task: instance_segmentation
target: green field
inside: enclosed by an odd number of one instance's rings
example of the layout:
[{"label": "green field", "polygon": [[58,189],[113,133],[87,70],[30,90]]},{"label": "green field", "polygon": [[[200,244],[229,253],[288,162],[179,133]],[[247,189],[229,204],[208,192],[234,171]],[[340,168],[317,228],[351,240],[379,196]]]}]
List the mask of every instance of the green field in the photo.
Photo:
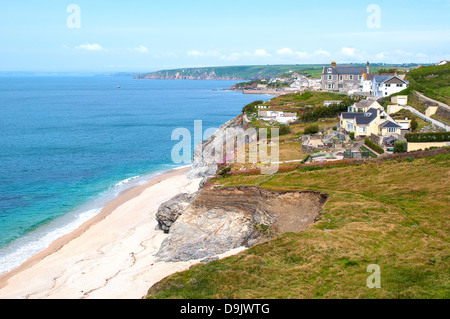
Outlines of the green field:
[{"label": "green field", "polygon": [[[375,163],[305,172],[300,170],[286,173],[280,173],[262,181],[261,176],[232,176],[220,180],[220,185],[254,185],[273,190],[313,190],[329,194],[330,198],[324,208],[320,221],[302,233],[288,233],[229,258],[195,266],[187,271],[175,274],[163,280],[149,290],[148,298],[450,298],[450,228],[449,221],[450,153],[421,159],[389,160],[379,164]],[[370,289],[366,286],[367,266],[376,263],[381,269],[381,289]]]}]

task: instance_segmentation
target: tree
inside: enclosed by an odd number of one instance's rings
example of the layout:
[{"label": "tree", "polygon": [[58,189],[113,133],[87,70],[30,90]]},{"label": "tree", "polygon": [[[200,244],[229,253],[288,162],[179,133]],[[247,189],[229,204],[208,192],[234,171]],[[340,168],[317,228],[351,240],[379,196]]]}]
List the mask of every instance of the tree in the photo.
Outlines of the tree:
[{"label": "tree", "polygon": [[411,122],[410,124],[411,132],[413,132],[417,129],[418,125],[418,123],[415,117],[414,117]]}]

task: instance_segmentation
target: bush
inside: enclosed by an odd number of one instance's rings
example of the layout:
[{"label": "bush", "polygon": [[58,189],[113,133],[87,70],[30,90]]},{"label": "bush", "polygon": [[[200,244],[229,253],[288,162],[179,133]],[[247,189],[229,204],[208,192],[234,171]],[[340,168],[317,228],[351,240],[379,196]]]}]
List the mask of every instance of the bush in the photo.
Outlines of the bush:
[{"label": "bush", "polygon": [[410,124],[411,132],[413,132],[417,129],[418,125],[418,123],[416,119],[417,118],[413,118]]},{"label": "bush", "polygon": [[408,142],[441,142],[450,141],[450,132],[439,132],[435,133],[411,133],[405,134],[405,137]]},{"label": "bush", "polygon": [[365,141],[365,145],[366,145],[370,148],[376,152],[380,154],[383,154],[385,150],[378,145],[371,141],[370,138],[366,138]]},{"label": "bush", "polygon": [[349,135],[350,139],[353,140],[355,139],[355,133],[354,132],[350,132]]},{"label": "bush", "polygon": [[288,125],[285,125],[283,124],[279,126],[279,136],[286,135],[291,133],[291,131]]},{"label": "bush", "polygon": [[407,143],[403,141],[396,141],[394,144],[394,153],[403,153],[407,152]]},{"label": "bush", "polygon": [[319,132],[319,126],[317,125],[311,125],[307,127],[306,128],[304,132],[304,134],[315,134]]},{"label": "bush", "polygon": [[223,169],[217,174],[223,177],[231,171],[231,167],[227,167]]}]

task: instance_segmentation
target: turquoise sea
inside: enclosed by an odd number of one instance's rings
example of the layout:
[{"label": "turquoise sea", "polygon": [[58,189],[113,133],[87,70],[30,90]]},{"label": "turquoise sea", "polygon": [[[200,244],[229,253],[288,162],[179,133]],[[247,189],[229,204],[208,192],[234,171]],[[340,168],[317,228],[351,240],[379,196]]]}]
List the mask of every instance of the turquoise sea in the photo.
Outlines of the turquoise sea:
[{"label": "turquoise sea", "polygon": [[44,249],[53,241],[75,229],[85,221],[99,213],[104,204],[115,197],[124,189],[144,183],[157,174],[178,167],[171,161],[171,149],[178,142],[171,140],[172,131],[177,128],[188,128],[193,134],[194,120],[203,120],[203,130],[217,127],[239,114],[244,105],[255,100],[268,100],[271,96],[259,95],[244,95],[238,92],[221,91],[237,82],[226,81],[135,80],[126,76],[53,77],[0,77],[0,274],[15,268],[31,256]]}]

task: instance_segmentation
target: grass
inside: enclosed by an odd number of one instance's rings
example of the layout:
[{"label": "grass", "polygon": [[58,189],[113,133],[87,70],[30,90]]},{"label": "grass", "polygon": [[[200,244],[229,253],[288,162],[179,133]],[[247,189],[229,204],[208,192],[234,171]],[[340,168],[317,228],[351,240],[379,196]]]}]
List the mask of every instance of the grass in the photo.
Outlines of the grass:
[{"label": "grass", "polygon": [[[450,154],[419,159],[403,160],[391,160],[354,166],[308,171],[299,170],[278,174],[264,179],[260,176],[232,176],[220,180],[221,186],[254,185],[273,190],[313,190],[329,194],[330,198],[324,208],[319,222],[303,232],[284,234],[268,242],[251,248],[235,256],[205,264],[196,265],[187,271],[169,276],[150,289],[148,298],[450,298],[449,220]],[[369,264],[378,264],[381,269],[381,289],[368,289],[365,282],[370,274],[366,272]]]}]

